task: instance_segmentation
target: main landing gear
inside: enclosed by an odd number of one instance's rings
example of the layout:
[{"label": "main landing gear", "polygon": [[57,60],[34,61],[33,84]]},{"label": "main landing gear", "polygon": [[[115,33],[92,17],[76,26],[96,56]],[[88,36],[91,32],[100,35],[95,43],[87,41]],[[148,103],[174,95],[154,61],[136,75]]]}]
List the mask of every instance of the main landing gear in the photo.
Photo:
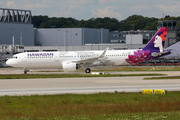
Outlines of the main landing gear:
[{"label": "main landing gear", "polygon": [[90,67],[89,69],[88,67],[85,71],[86,73],[90,73],[91,71]]}]

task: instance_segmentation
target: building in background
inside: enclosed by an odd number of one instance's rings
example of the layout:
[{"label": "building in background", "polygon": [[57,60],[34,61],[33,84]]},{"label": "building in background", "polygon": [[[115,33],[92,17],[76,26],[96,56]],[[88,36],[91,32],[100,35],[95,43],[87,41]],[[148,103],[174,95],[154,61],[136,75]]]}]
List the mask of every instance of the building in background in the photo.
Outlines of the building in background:
[{"label": "building in background", "polygon": [[53,28],[49,29],[34,29],[35,37],[35,45],[38,46],[76,46],[88,44],[95,44],[108,43],[108,36],[109,30],[107,29],[102,29],[84,28]]},{"label": "building in background", "polygon": [[124,31],[116,32],[118,31],[112,32],[110,32],[108,36],[109,36],[108,39],[108,43],[115,44],[113,43],[126,44],[147,44],[150,39],[151,41],[151,39],[154,35],[156,32],[157,31],[147,30],[140,30],[134,31],[136,30],[133,30],[129,31]]},{"label": "building in background", "polygon": [[14,44],[21,45],[30,46],[34,46],[34,34],[33,25],[31,23],[31,11],[27,10],[8,9],[6,9],[0,8],[0,44],[6,44],[8,45],[13,44],[13,43],[12,39],[14,35]]},{"label": "building in background", "polygon": [[[134,35],[130,34],[132,35],[126,35],[126,44],[134,45],[135,44],[143,44],[142,34],[138,34]],[[132,50],[132,45],[131,48]],[[140,47],[139,49],[141,49]]]}]

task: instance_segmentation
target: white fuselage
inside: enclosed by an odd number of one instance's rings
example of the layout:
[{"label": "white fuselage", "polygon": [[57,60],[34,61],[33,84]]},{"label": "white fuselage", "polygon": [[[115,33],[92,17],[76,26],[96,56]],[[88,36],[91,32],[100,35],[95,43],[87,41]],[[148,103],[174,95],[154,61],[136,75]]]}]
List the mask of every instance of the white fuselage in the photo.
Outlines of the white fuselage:
[{"label": "white fuselage", "polygon": [[[62,67],[62,62],[69,61],[76,61],[88,59],[97,57],[102,54],[103,51],[60,51],[56,52],[26,52],[17,54],[13,56],[14,57],[10,59],[6,62],[8,66],[18,67],[37,68],[57,68],[61,69]],[[85,64],[94,65],[124,65],[128,64],[125,59],[129,58],[128,57],[128,55],[132,55],[134,54],[134,50],[109,50],[105,53],[104,57],[100,58],[94,61],[90,61]]]}]

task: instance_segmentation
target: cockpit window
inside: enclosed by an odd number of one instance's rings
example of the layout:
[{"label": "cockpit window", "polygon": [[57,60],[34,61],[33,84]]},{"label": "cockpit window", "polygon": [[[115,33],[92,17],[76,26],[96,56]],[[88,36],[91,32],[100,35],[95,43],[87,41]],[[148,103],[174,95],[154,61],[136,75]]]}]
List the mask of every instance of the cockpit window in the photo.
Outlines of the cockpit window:
[{"label": "cockpit window", "polygon": [[17,56],[13,56],[13,59],[17,59],[18,57]]}]

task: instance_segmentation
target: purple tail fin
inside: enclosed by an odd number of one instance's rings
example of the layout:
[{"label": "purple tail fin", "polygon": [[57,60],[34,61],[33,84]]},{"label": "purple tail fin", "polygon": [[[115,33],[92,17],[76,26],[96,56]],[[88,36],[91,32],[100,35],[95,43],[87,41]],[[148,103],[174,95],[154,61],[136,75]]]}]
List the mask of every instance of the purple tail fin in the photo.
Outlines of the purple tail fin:
[{"label": "purple tail fin", "polygon": [[158,31],[153,37],[150,41],[143,49],[144,50],[151,50],[149,51],[153,50],[157,50],[158,51],[159,49],[159,52],[163,52],[164,45],[166,38],[168,27],[161,27]]},{"label": "purple tail fin", "polygon": [[161,27],[158,31],[153,37],[150,41],[142,50],[138,50],[134,51],[134,54],[132,55],[128,55],[128,58],[125,60],[129,63],[133,65],[134,64],[135,64],[147,61],[151,59],[152,59],[164,56],[170,54],[170,51],[164,50],[162,49],[164,49],[164,45],[166,38],[168,27]]}]

